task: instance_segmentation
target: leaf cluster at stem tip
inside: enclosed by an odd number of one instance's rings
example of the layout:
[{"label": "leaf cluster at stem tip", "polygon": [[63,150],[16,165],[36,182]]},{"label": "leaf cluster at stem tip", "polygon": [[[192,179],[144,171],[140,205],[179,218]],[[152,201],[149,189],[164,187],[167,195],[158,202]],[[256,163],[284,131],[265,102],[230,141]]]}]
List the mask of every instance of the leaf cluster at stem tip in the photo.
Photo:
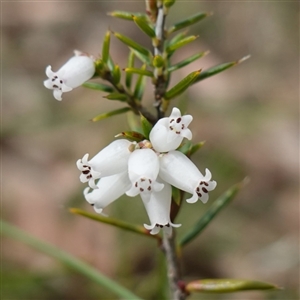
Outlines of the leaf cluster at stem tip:
[{"label": "leaf cluster at stem tip", "polygon": [[[169,106],[171,100],[179,96],[194,84],[215,75],[241,63],[250,56],[247,56],[242,59],[221,64],[207,69],[200,72],[199,69],[189,74],[170,87],[169,86],[172,73],[194,62],[207,55],[210,51],[200,51],[178,62],[173,62],[172,59],[175,52],[179,51],[197,39],[197,35],[187,35],[187,31],[182,31],[212,15],[212,12],[200,12],[176,22],[168,28],[165,28],[165,21],[170,9],[176,1],[166,0],[160,2],[147,0],[146,5],[147,14],[116,10],[109,13],[110,16],[131,22],[152,42],[152,48],[148,49],[139,41],[123,34],[112,30],[108,30],[105,35],[103,40],[101,57],[96,59],[96,73],[93,79],[101,78],[108,83],[85,82],[84,87],[108,93],[103,98],[107,100],[119,101],[127,104],[130,109],[122,109],[106,113],[102,113],[91,120],[98,121],[121,113],[125,113],[130,110],[137,115],[142,113],[153,126],[159,118],[163,117]],[[110,51],[110,43],[112,35],[114,37],[129,48],[129,54],[127,64],[121,67],[113,61]],[[155,116],[144,107],[142,101],[145,95],[147,83],[148,78],[154,87],[154,104],[157,110],[157,116]],[[138,66],[136,59],[141,62],[143,66]],[[136,80],[132,79],[136,76]]]}]

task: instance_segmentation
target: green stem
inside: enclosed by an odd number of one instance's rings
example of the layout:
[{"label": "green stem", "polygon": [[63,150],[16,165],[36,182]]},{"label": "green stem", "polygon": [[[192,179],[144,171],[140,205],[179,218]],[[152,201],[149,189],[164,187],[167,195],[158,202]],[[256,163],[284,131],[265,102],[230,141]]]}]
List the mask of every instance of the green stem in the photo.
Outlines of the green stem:
[{"label": "green stem", "polygon": [[0,220],[1,232],[2,234],[15,239],[55,259],[59,261],[65,265],[80,273],[100,285],[106,288],[123,299],[134,300],[143,300],[132,293],[128,290],[99,272],[99,271],[80,260],[75,257],[71,256],[70,254],[59,249],[34,237],[27,233],[11,225],[4,221]]},{"label": "green stem", "polygon": [[[163,4],[162,4],[158,7],[158,11],[157,20],[155,26],[155,30],[156,36],[158,43],[154,48],[154,54],[163,57],[164,48],[165,34],[165,25],[166,15],[164,11]],[[161,75],[156,78],[154,95],[155,93],[155,106],[157,110],[158,119],[163,118],[165,113],[162,106],[162,99],[165,93],[166,89],[166,83],[165,76]]]},{"label": "green stem", "polygon": [[157,122],[156,118],[144,107],[139,103],[138,105],[137,103],[132,95],[119,83],[120,84],[115,84],[113,81],[113,79],[111,74],[110,72],[103,78],[106,80],[111,83],[116,90],[120,93],[126,95],[129,101],[127,101],[127,102],[132,109],[135,114],[137,115],[141,114],[153,125]]}]

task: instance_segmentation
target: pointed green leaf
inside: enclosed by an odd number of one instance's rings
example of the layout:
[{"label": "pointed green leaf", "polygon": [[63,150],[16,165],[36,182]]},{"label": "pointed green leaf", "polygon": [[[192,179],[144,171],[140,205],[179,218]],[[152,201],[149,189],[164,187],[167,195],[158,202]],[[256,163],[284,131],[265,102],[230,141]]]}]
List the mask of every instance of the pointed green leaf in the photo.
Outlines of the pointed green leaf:
[{"label": "pointed green leaf", "polygon": [[130,48],[131,50],[140,61],[149,66],[153,65],[152,64],[152,61],[153,57],[151,56],[145,55],[139,52],[132,48]]},{"label": "pointed green leaf", "polygon": [[[136,85],[134,92],[134,98],[140,101],[142,101],[141,100],[143,96],[146,84],[146,77],[144,75],[140,75],[137,80]],[[145,70],[146,66],[147,65],[143,65],[142,68],[142,70]]]},{"label": "pointed green leaf", "polygon": [[80,209],[75,208],[71,208],[70,211],[71,213],[80,215],[95,221],[111,225],[119,228],[139,234],[157,239],[160,239],[160,237],[156,235],[151,235],[149,231],[142,226],[129,223],[116,219],[99,215],[98,215],[84,211]]},{"label": "pointed green leaf", "polygon": [[121,73],[119,65],[116,64],[114,67],[114,69],[112,71],[113,83],[117,85],[120,81],[121,77]]},{"label": "pointed green leaf", "polygon": [[182,39],[173,44],[169,46],[168,46],[166,50],[168,54],[171,54],[176,50],[192,42],[199,37],[197,36],[193,35]]},{"label": "pointed green leaf", "polygon": [[116,138],[121,137],[123,137],[131,141],[141,142],[142,141],[146,139],[146,137],[142,134],[138,132],[134,131],[125,131],[120,133],[115,136]]},{"label": "pointed green leaf", "polygon": [[172,39],[167,42],[167,46],[169,47],[175,44],[186,37],[187,31],[182,31],[184,32],[181,32],[175,35]]},{"label": "pointed green leaf", "polygon": [[199,150],[200,150],[205,143],[205,141],[201,141],[203,142],[200,142],[192,146],[188,154],[189,158],[191,156]]},{"label": "pointed green leaf", "polygon": [[172,72],[181,68],[189,64],[202,57],[207,55],[210,52],[208,51],[204,51],[206,52],[201,52],[194,55],[181,61],[176,64],[172,65],[173,66],[168,67],[168,72]]},{"label": "pointed green leaf", "polygon": [[126,20],[132,21],[133,20],[132,16],[136,16],[140,18],[147,19],[147,16],[145,14],[129,12],[116,10],[115,11],[109,12],[108,15],[118,18],[120,18]]},{"label": "pointed green leaf", "polygon": [[145,69],[130,68],[126,68],[123,70],[127,73],[135,74],[139,74],[144,76],[153,77],[153,73],[152,72]]},{"label": "pointed green leaf", "polygon": [[109,58],[110,39],[110,31],[107,31],[105,36],[102,48],[102,59],[104,63],[107,63]]},{"label": "pointed green leaf", "polygon": [[142,129],[140,123],[140,119],[133,111],[127,113],[127,120],[130,130],[138,132],[141,134],[143,134]]},{"label": "pointed green leaf", "polygon": [[152,38],[155,38],[156,36],[155,32],[152,26],[150,26],[146,19],[142,17],[134,16],[132,16],[132,18],[136,25],[147,35]]},{"label": "pointed green leaf", "polygon": [[110,86],[100,83],[89,82],[85,82],[82,86],[90,89],[103,91],[106,92],[110,93],[114,92],[114,88]]},{"label": "pointed green leaf", "polygon": [[[130,50],[129,54],[127,67],[129,68],[133,68],[134,66],[134,58],[135,56],[132,50],[131,52]],[[131,87],[132,77],[132,73],[126,73],[125,82],[127,88],[130,89]]]},{"label": "pointed green leaf", "polygon": [[128,37],[116,32],[113,32],[114,36],[116,37],[125,44],[131,48],[135,49],[138,52],[146,56],[151,57],[152,55],[150,51],[146,48],[137,43]]},{"label": "pointed green leaf", "polygon": [[165,93],[164,98],[168,100],[169,100],[177,96],[186,90],[194,81],[199,75],[201,71],[202,70],[198,70],[191,73],[183,79],[177,84],[168,91]]},{"label": "pointed green leaf", "polygon": [[195,83],[196,83],[202,80],[217,74],[226,70],[241,63],[251,57],[248,55],[237,61],[230,62],[221,64],[208,69],[200,73],[198,77],[194,82]]},{"label": "pointed green leaf", "polygon": [[203,230],[212,220],[215,216],[219,213],[232,201],[239,191],[247,182],[247,178],[243,181],[235,185],[229,189],[216,200],[215,200],[203,216],[196,223],[181,239],[179,243],[180,247],[184,246],[190,242],[200,234]]},{"label": "pointed green leaf", "polygon": [[103,97],[104,98],[108,99],[109,100],[116,100],[124,102],[127,100],[127,95],[116,92],[114,92],[110,94]]},{"label": "pointed green leaf", "polygon": [[168,31],[169,34],[182,29],[186,27],[190,26],[198,22],[206,17],[211,15],[211,13],[203,13],[201,12],[199,13],[189,17],[188,18],[181,21],[177,23],[170,27],[170,28]]},{"label": "pointed green leaf", "polygon": [[125,107],[120,109],[115,110],[105,113],[101,114],[97,116],[92,119],[93,122],[99,121],[110,117],[116,115],[122,114],[131,110],[131,108],[129,107]]},{"label": "pointed green leaf", "polygon": [[183,154],[188,155],[188,154],[191,150],[193,145],[192,146],[192,142],[188,141],[184,143],[185,144],[180,145],[180,147],[176,150],[182,152]]},{"label": "pointed green leaf", "polygon": [[228,293],[244,291],[255,290],[268,290],[281,289],[273,284],[257,281],[246,280],[238,279],[228,279],[204,279],[191,282],[186,285],[185,290],[190,293],[200,292],[211,293]]},{"label": "pointed green leaf", "polygon": [[108,67],[111,72],[113,72],[114,68],[115,70],[115,65],[110,55],[107,62]]},{"label": "pointed green leaf", "polygon": [[141,114],[140,115],[141,123],[144,135],[146,138],[147,139],[149,140],[149,136],[151,131],[153,127],[151,123]]},{"label": "pointed green leaf", "polygon": [[141,300],[140,298],[127,289],[111,279],[110,279],[93,267],[81,260],[62,250],[35,237],[20,229],[1,220],[1,234],[9,237],[19,241],[33,248],[34,249],[51,257],[73,270],[85,276],[91,280],[109,290],[120,298],[120,299]]}]

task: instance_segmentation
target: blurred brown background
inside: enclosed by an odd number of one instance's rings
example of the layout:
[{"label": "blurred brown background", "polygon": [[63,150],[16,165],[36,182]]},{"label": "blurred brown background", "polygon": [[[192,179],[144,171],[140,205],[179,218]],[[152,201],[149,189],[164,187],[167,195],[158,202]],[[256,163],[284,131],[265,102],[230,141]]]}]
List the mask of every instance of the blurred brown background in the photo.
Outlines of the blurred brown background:
[{"label": "blurred brown background", "polygon": [[[175,73],[171,85],[191,71],[238,59],[251,53],[251,59],[236,67],[196,85],[175,101],[174,105],[188,100],[187,109],[195,118],[191,126],[194,142],[206,140],[206,146],[193,158],[202,172],[207,166],[219,184],[206,205],[199,203],[192,205],[185,203],[177,220],[183,224],[177,235],[182,235],[205,211],[214,200],[233,184],[249,175],[251,182],[199,237],[186,247],[183,256],[183,269],[186,280],[202,278],[227,277],[245,278],[271,282],[286,288],[279,292],[257,292],[221,295],[196,295],[189,299],[242,299],[279,299],[298,300],[299,268],[299,196],[298,192],[299,166],[298,154],[299,46],[299,3],[290,1],[273,2],[215,1],[178,1],[168,17],[168,25],[199,11],[213,11],[214,15],[191,27],[190,33],[201,36],[194,43],[180,50],[174,57],[174,63],[201,50],[210,50],[210,55]],[[136,12],[144,10],[144,1],[52,2],[28,2],[2,2],[2,186],[2,217],[22,229],[87,261],[146,299],[157,299],[155,290],[159,283],[159,266],[161,258],[155,242],[70,214],[69,207],[79,207],[93,212],[82,196],[84,185],[79,182],[75,161],[88,151],[92,156],[113,139],[115,134],[127,128],[125,115],[91,124],[90,119],[96,115],[123,106],[117,103],[105,100],[102,93],[81,88],[65,94],[61,103],[52,98],[52,92],[44,88],[45,68],[50,63],[55,71],[72,55],[73,48],[97,55],[101,50],[102,40],[108,27],[139,40],[143,45],[151,47],[149,41],[131,22],[111,18],[105,13],[117,9]],[[58,264],[51,259],[15,241],[4,239],[2,250],[2,300],[87,299],[116,299],[112,294]],[[106,210],[113,217],[140,224],[148,221],[140,200],[122,198]],[[122,68],[126,66],[127,48],[113,38],[111,52],[114,59]],[[152,88],[149,81],[149,90],[144,100],[150,110],[153,99]]]}]

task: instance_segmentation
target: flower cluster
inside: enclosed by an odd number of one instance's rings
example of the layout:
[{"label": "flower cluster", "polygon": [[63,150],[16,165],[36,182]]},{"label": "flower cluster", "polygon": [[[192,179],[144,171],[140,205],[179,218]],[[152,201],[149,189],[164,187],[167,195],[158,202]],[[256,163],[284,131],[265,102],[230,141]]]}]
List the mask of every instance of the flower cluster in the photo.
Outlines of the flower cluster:
[{"label": "flower cluster", "polygon": [[207,168],[204,176],[187,156],[176,150],[182,142],[183,138],[192,139],[192,134],[188,127],[193,118],[190,114],[182,116],[178,108],[173,108],[170,117],[160,119],[151,130],[149,139],[138,143],[122,139],[114,141],[89,160],[87,154],[77,161],[77,166],[81,173],[80,178],[81,182],[88,182],[89,186],[84,191],[85,198],[94,208],[97,213],[102,213],[104,208],[124,194],[132,197],[140,195],[150,220],[150,225],[143,224],[152,234],[157,234],[162,227],[169,235],[173,227],[179,227],[181,224],[173,224],[170,219],[170,210],[172,194],[171,185],[192,195],[186,202],[193,203],[200,199],[204,204],[209,200],[208,192],[216,188],[216,182],[211,180],[211,173]]},{"label": "flower cluster", "polygon": [[94,59],[85,53],[75,50],[74,52],[74,56],[69,59],[57,72],[53,72],[50,64],[46,69],[46,74],[48,77],[48,79],[44,81],[44,86],[49,89],[53,90],[53,95],[55,99],[61,101],[62,99],[62,95],[64,92],[68,92],[81,85],[88,80],[94,76],[95,70]]}]

